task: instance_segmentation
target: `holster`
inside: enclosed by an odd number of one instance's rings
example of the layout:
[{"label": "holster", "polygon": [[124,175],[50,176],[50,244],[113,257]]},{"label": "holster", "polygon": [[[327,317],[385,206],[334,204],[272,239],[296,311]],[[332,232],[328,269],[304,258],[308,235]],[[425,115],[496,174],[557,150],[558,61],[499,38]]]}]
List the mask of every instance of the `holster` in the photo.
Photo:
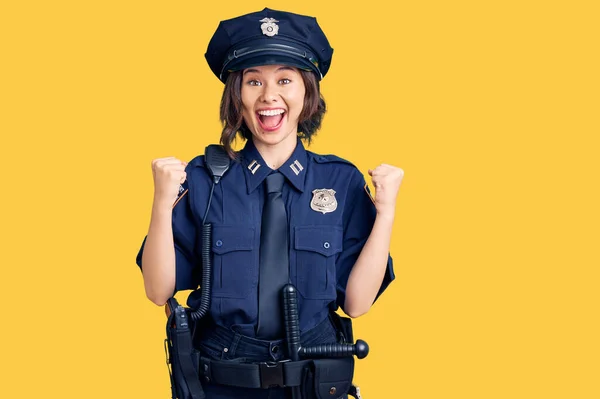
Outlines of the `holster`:
[{"label": "holster", "polygon": [[350,357],[349,358],[327,359],[315,359],[306,366],[303,371],[303,382],[301,387],[302,399],[335,399],[344,397],[350,391],[354,370],[354,358]]},{"label": "holster", "polygon": [[205,397],[198,376],[198,371],[200,355],[198,351],[193,347],[191,330],[192,332],[194,327],[190,325],[192,319],[188,319],[183,307],[179,305],[174,298],[169,298],[168,305],[169,314],[167,324],[167,337],[165,341],[165,348],[167,352],[167,366],[168,364],[171,383],[172,399],[204,399]]}]

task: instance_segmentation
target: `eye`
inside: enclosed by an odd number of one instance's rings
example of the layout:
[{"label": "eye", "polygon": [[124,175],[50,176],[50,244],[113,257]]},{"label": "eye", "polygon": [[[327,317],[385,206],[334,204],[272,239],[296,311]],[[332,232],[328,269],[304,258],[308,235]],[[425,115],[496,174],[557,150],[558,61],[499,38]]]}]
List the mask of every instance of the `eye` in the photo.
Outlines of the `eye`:
[{"label": "eye", "polygon": [[286,85],[292,82],[291,81],[290,79],[285,78],[278,81],[280,82],[278,83]]},{"label": "eye", "polygon": [[260,86],[263,84],[257,80],[253,79],[248,81],[247,80],[247,84],[251,86]]}]

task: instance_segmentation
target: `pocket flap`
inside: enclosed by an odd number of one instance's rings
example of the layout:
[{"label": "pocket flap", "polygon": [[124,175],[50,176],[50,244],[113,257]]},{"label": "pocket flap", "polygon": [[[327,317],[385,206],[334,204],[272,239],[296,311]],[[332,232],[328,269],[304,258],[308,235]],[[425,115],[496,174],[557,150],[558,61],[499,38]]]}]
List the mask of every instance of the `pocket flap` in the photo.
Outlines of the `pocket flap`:
[{"label": "pocket flap", "polygon": [[342,251],[342,237],[343,231],[341,227],[337,226],[300,226],[295,228],[295,249],[309,251],[317,252],[325,256],[330,256]]},{"label": "pocket flap", "polygon": [[212,250],[214,253],[221,254],[234,251],[248,251],[253,250],[254,246],[255,228],[250,226],[213,226],[212,243]]}]

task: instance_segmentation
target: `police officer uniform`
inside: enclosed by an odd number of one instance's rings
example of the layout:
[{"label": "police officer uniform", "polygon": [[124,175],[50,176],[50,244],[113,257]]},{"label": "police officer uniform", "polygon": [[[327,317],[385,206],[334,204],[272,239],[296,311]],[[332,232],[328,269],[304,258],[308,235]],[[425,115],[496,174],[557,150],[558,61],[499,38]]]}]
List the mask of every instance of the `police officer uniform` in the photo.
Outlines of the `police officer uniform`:
[{"label": "police officer uniform", "polygon": [[[213,259],[212,292],[209,314],[197,329],[193,342],[201,355],[213,359],[244,359],[251,362],[278,361],[286,357],[283,337],[265,340],[257,336],[261,218],[266,196],[264,181],[272,172],[250,138],[214,191],[210,202],[209,195],[213,181],[203,156],[196,157],[186,166],[187,180],[173,208],[173,230],[176,258],[176,291],[198,288],[201,274],[200,234],[204,215],[213,228],[211,247]],[[351,271],[371,231],[376,215],[376,211],[363,176],[350,162],[332,155],[319,155],[306,150],[299,138],[294,152],[278,170],[285,178],[282,195],[288,219],[288,238],[289,280],[298,290],[299,322],[302,345],[337,342],[337,334],[330,318],[330,311],[344,306],[346,285]],[[285,12],[266,9],[258,12],[221,22],[208,47],[206,57],[212,70],[219,79],[225,81],[230,71],[266,64],[285,64],[312,71],[321,79],[328,71],[333,51],[314,18]],[[286,398],[283,388],[259,389],[245,389],[208,383],[203,383],[207,398]],[[395,277],[390,256],[378,297]],[[192,294],[188,299],[188,306],[195,308],[197,297]],[[136,263],[141,267],[142,245]]]}]

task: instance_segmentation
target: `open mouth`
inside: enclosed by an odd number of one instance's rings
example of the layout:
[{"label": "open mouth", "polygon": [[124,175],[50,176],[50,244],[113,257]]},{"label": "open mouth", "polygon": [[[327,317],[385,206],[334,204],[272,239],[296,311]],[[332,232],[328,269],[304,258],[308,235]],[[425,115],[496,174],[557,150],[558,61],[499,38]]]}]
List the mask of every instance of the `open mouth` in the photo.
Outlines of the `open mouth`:
[{"label": "open mouth", "polygon": [[270,109],[268,110],[261,110],[256,112],[257,118],[262,129],[269,131],[274,131],[280,128],[283,122],[286,111],[283,109]]}]

